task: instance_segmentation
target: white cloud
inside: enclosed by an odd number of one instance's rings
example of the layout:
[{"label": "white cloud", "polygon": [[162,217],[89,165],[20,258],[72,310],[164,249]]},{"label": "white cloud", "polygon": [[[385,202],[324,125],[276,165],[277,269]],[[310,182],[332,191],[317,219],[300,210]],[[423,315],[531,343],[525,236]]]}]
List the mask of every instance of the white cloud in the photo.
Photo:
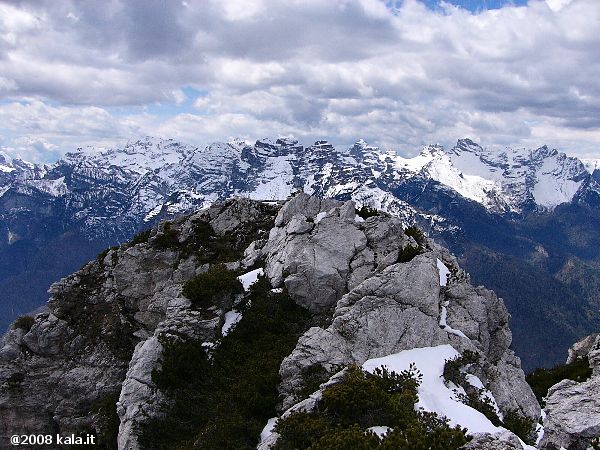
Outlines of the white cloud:
[{"label": "white cloud", "polygon": [[[378,0],[233,1],[180,2],[111,0],[103,3],[48,0],[43,2],[0,3],[0,128],[6,146],[20,138],[39,139],[54,146],[53,153],[91,142],[115,143],[144,133],[178,137],[197,145],[237,136],[250,139],[291,134],[301,139],[326,138],[343,145],[360,138],[411,153],[430,141],[447,144],[467,135],[487,145],[539,146],[545,143],[573,153],[590,153],[600,147],[600,35],[600,5],[597,0],[530,0],[529,5],[473,13],[447,4],[434,12],[415,0],[403,0],[392,10]],[[187,86],[202,93],[191,99]]]}]

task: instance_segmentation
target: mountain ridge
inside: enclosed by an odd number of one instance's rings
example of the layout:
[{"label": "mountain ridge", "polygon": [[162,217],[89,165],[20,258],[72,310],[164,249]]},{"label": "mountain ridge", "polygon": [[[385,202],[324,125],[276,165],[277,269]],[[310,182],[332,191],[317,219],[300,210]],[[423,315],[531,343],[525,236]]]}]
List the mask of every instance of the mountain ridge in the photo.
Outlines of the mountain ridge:
[{"label": "mountain ridge", "polygon": [[[598,171],[590,173],[580,161],[544,146],[537,149],[492,152],[465,138],[448,151],[437,145],[427,146],[415,158],[406,158],[359,141],[350,148],[338,151],[324,139],[305,147],[293,139],[259,140],[253,144],[239,140],[196,147],[169,140],[149,138],[129,143],[122,149],[81,149],[50,165],[35,165],[2,157],[0,176],[0,234],[0,280],[7,318],[36,308],[47,300],[46,289],[53,281],[72,272],[104,248],[126,241],[138,232],[168,218],[208,206],[214,202],[237,196],[266,200],[282,200],[299,190],[318,196],[356,201],[357,205],[384,210],[400,218],[406,226],[416,222],[456,254],[478,283],[485,284],[503,294],[515,319],[526,325],[515,330],[515,345],[522,356],[532,341],[527,329],[528,304],[541,304],[543,297],[562,312],[559,319],[542,314],[535,320],[555,334],[556,354],[535,356],[535,363],[524,356],[525,367],[555,362],[572,342],[593,331],[597,319],[596,306],[600,292],[583,290],[581,273],[596,273],[597,252],[588,250],[596,238],[600,195]],[[504,278],[515,266],[518,273],[532,274],[537,300],[519,297],[519,292],[531,292],[528,285],[509,291],[510,281]],[[554,193],[543,198],[546,206],[536,203],[538,179]],[[543,348],[541,329],[533,347]],[[566,271],[570,262],[577,266],[575,270]],[[558,297],[570,299],[562,307]]]}]

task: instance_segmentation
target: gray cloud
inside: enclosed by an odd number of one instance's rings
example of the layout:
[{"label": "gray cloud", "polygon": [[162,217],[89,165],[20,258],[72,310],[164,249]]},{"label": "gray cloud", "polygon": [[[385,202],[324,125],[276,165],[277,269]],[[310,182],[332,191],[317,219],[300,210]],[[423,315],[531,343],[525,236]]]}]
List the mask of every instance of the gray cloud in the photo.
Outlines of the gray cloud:
[{"label": "gray cloud", "polygon": [[[600,9],[597,0],[574,0],[561,9],[548,7],[544,0],[531,0],[527,7],[509,7],[475,14],[450,6],[434,12],[415,0],[397,1],[394,10],[377,0],[290,1],[258,0],[197,1],[143,0],[108,0],[102,3],[71,0],[21,1],[0,2],[0,131],[4,148],[44,157],[45,148],[53,155],[84,142],[114,143],[141,134],[160,133],[202,145],[213,139],[290,135],[303,139],[325,137],[344,146],[361,137],[408,153],[429,142],[451,143],[464,135],[479,139],[484,144],[540,145],[545,142],[568,151],[591,153],[600,145],[600,37]],[[202,93],[198,98],[183,98],[181,89],[189,86]]]}]

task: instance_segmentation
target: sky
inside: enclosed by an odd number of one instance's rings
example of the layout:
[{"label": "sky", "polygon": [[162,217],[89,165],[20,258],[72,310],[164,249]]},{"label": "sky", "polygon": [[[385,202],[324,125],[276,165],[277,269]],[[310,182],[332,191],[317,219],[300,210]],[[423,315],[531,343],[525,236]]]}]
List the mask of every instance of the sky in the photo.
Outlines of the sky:
[{"label": "sky", "polygon": [[416,154],[423,145],[438,143],[450,147],[460,138],[468,137],[488,147],[538,147],[545,144],[574,155],[600,158],[600,0],[591,0],[217,0],[118,0],[92,1],[56,0],[0,0],[0,151],[36,162],[52,162],[75,147],[114,147],[145,136],[172,138],[197,146],[234,139],[293,137],[307,145],[318,139],[327,139],[339,147],[349,146],[358,139],[408,155]]}]

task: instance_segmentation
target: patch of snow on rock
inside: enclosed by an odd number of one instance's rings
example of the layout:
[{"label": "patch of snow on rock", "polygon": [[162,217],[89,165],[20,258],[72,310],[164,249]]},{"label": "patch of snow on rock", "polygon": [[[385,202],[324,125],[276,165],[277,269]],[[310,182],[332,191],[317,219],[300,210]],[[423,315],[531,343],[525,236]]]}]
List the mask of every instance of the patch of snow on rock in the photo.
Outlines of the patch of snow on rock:
[{"label": "patch of snow on rock", "polygon": [[242,317],[241,313],[235,310],[230,311],[225,313],[225,320],[221,332],[223,336],[226,336],[229,332],[239,321]]},{"label": "patch of snow on rock", "polygon": [[263,268],[259,268],[237,277],[242,284],[245,291],[249,290],[250,286],[257,282],[259,276],[263,276],[264,274]]},{"label": "patch of snow on rock", "polygon": [[441,260],[437,259],[437,267],[439,272],[439,276],[440,286],[445,286],[447,285],[448,275],[450,274],[450,270],[448,268]]},{"label": "patch of snow on rock", "polygon": [[261,432],[260,437],[260,443],[262,443],[266,441],[271,435],[272,434],[277,423],[278,419],[277,417],[274,417],[269,419],[267,423]]},{"label": "patch of snow on rock", "polygon": [[458,356],[459,352],[449,344],[433,347],[417,348],[379,358],[367,360],[362,367],[372,373],[376,368],[384,366],[391,371],[399,372],[409,369],[411,363],[414,363],[423,376],[422,382],[418,389],[418,396],[419,400],[416,406],[430,412],[434,412],[449,419],[451,426],[459,425],[467,428],[470,433],[501,433],[505,429],[494,426],[483,414],[455,399],[454,392],[444,384],[443,373],[445,361]]}]

